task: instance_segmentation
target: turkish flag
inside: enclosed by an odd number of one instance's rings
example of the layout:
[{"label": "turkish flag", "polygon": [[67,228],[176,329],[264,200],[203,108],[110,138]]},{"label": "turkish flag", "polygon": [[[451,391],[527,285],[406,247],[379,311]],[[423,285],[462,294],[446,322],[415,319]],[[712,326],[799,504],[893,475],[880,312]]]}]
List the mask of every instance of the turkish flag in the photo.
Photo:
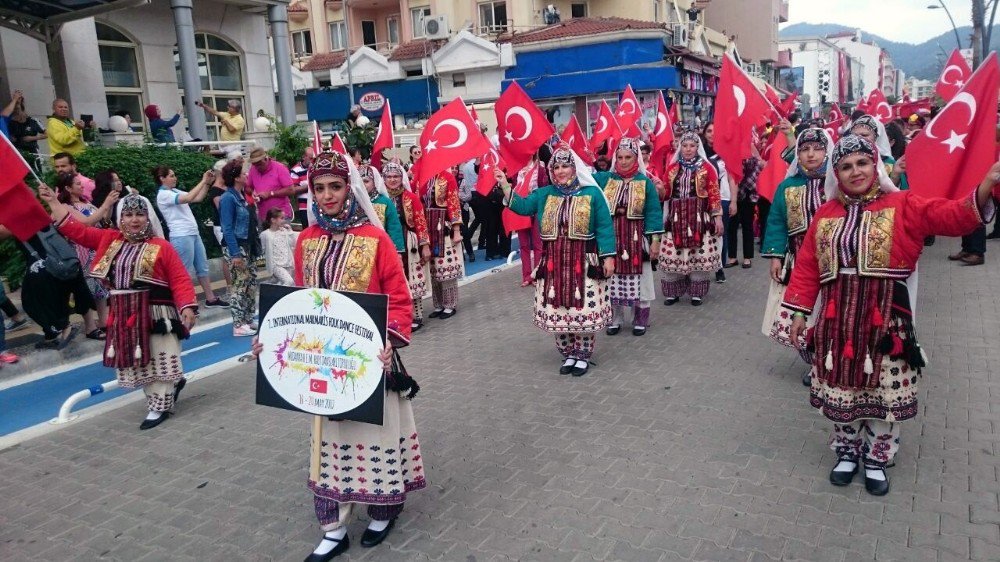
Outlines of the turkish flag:
[{"label": "turkish flag", "polygon": [[840,135],[839,130],[843,125],[844,121],[844,117],[842,116],[838,119],[829,121],[825,125],[825,130],[830,136],[833,142],[836,143],[839,139]]},{"label": "turkish flag", "polygon": [[327,381],[319,379],[310,379],[310,392],[323,394],[327,393],[328,387]]},{"label": "turkish flag", "polygon": [[420,143],[423,153],[415,180],[417,185],[423,185],[441,172],[450,167],[483,155],[491,148],[490,142],[483,136],[468,110],[463,100],[459,97],[437,111],[428,120],[420,137]]},{"label": "turkish flag", "polygon": [[780,109],[782,103],[778,94],[776,90],[769,84],[765,83],[765,90],[764,94],[767,101],[777,109]]},{"label": "turkish flag", "polygon": [[658,95],[656,121],[653,137],[653,148],[651,152],[651,161],[647,164],[647,168],[653,171],[654,175],[661,176],[665,169],[673,147],[674,135],[673,129],[674,124],[666,107],[665,99],[661,90]]},{"label": "turkish flag", "polygon": [[956,199],[967,195],[981,180],[994,161],[996,150],[997,103],[1000,86],[1000,65],[995,54],[991,53],[963,87],[940,112],[906,148],[907,173],[911,190],[924,196]]},{"label": "turkish flag", "polygon": [[476,110],[474,106],[470,106],[469,108],[470,114],[477,125],[477,126],[481,125],[480,119]]},{"label": "turkish flag", "polygon": [[751,155],[751,148],[754,127],[763,123],[771,107],[749,78],[728,54],[724,55],[715,107],[715,133],[714,146],[716,151],[726,163],[727,171],[737,184],[742,180],[743,161]]},{"label": "turkish flag", "polygon": [[575,114],[572,114],[568,123],[562,133],[560,139],[568,144],[573,151],[588,165],[593,165],[594,160],[594,156],[587,144],[587,139],[580,126]]},{"label": "turkish flag", "polygon": [[488,152],[482,156],[479,171],[475,188],[477,192],[484,196],[488,196],[496,183],[494,178],[495,170],[504,168],[503,163],[498,152],[494,147],[490,146]]},{"label": "turkish flag", "polygon": [[323,145],[321,132],[319,127],[315,119],[312,123],[313,127],[312,136],[312,147],[314,156],[322,153]]},{"label": "turkish flag", "polygon": [[788,172],[789,164],[787,164],[781,154],[788,148],[788,143],[787,136],[783,134],[778,134],[771,145],[768,159],[758,178],[758,194],[771,202],[777,187],[785,178]]},{"label": "turkish flag", "polygon": [[798,97],[798,92],[792,92],[781,104],[778,108],[779,112],[781,112],[783,117],[787,118],[795,109],[795,102]]},{"label": "turkish flag", "polygon": [[512,82],[495,103],[495,110],[497,121],[497,131],[499,139],[499,152],[504,162],[513,169],[520,169],[528,164],[541,146],[554,135],[555,130],[544,114],[535,104],[524,90],[516,82]]},{"label": "turkish flag", "polygon": [[[508,235],[512,232],[531,228],[532,222],[532,217],[520,215],[515,213],[508,208],[505,208],[502,217],[505,230]],[[521,197],[527,197],[530,193],[530,186],[532,179],[537,179],[539,163],[535,162],[531,167],[519,174],[520,178],[517,184],[514,188],[514,192]]]},{"label": "turkish flag", "polygon": [[613,113],[608,105],[606,101],[602,101],[598,118],[593,135],[590,140],[591,149],[596,153],[597,151],[604,142],[609,140],[613,142],[621,138],[622,133]]},{"label": "turkish flag", "polygon": [[672,98],[669,114],[671,124],[674,125],[681,122],[680,109],[680,102]]},{"label": "turkish flag", "polygon": [[348,155],[348,151],[346,146],[339,134],[340,133],[335,131],[330,143],[330,149],[335,152],[342,154],[346,157]]},{"label": "turkish flag", "polygon": [[389,100],[386,99],[384,108],[376,136],[373,144],[371,156],[371,165],[377,170],[381,171],[382,163],[382,151],[386,149],[392,149],[395,145],[393,130],[393,122]]},{"label": "turkish flag", "polygon": [[945,102],[949,102],[964,86],[968,81],[972,74],[972,70],[966,60],[956,48],[951,54],[942,72],[936,85],[935,91]]},{"label": "turkish flag", "polygon": [[855,109],[856,111],[860,111],[865,113],[869,113],[869,105],[867,97],[863,96],[858,103]]},{"label": "turkish flag", "polygon": [[51,224],[51,218],[29,187],[22,180],[31,170],[24,158],[11,143],[5,134],[0,134],[0,204],[0,224],[6,227],[19,241],[26,241],[42,229]]},{"label": "turkish flag", "polygon": [[833,103],[827,118],[828,123],[831,123],[835,121],[844,119],[844,115],[841,109],[837,103]]},{"label": "turkish flag", "polygon": [[869,114],[877,119],[884,124],[892,120],[894,116],[892,108],[889,104],[883,92],[879,89],[874,89],[868,97],[867,105]]},{"label": "turkish flag", "polygon": [[618,104],[618,109],[615,114],[619,127],[623,131],[629,131],[641,117],[642,112],[637,97],[629,84],[627,86]]}]

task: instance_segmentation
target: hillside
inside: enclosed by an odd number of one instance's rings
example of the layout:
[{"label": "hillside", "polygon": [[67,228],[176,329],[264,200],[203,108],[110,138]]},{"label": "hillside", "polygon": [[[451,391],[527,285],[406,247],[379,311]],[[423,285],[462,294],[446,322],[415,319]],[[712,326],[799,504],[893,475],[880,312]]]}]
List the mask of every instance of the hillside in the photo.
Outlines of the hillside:
[{"label": "hillside", "polygon": [[[925,79],[936,79],[946,57],[955,47],[954,32],[949,32],[932,38],[918,45],[890,41],[862,29],[862,35],[865,40],[873,40],[888,52],[897,68],[902,69],[907,75]],[[783,39],[787,37],[825,35],[854,30],[853,28],[837,24],[820,24],[798,23],[787,26],[780,30],[779,37]],[[958,29],[964,47],[968,47],[968,38],[971,34],[971,27],[966,26]],[[991,41],[994,51],[1000,44],[1000,26],[995,26]]]}]

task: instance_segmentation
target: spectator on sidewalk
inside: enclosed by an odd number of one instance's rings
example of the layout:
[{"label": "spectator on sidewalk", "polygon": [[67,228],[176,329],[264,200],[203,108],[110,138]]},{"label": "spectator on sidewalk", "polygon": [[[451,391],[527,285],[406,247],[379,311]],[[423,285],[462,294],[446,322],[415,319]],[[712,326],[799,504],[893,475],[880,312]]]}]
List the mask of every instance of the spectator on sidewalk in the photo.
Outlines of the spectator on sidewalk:
[{"label": "spectator on sidewalk", "polygon": [[189,203],[203,201],[215,179],[214,171],[210,170],[205,172],[200,182],[188,193],[177,188],[177,178],[174,170],[162,165],[154,168],[152,172],[155,184],[159,186],[156,199],[156,204],[166,223],[170,241],[188,272],[196,276],[203,289],[207,308],[228,308],[229,303],[216,296],[211,285],[206,249],[198,231],[198,225]]},{"label": "spectator on sidewalk", "polygon": [[236,99],[230,99],[227,103],[227,112],[218,111],[200,101],[196,101],[195,104],[203,109],[208,113],[219,118],[221,124],[220,131],[220,140],[226,142],[237,141],[241,140],[246,126],[245,119],[241,113],[242,109],[242,102]]},{"label": "spectator on sidewalk", "polygon": [[157,105],[152,104],[145,106],[144,113],[149,121],[150,133],[154,142],[165,143],[170,143],[175,142],[175,137],[172,129],[178,122],[180,118],[180,111],[176,112],[174,116],[169,120],[164,120],[161,116],[160,110]]},{"label": "spectator on sidewalk", "polygon": [[2,283],[0,283],[0,310],[9,320],[4,323],[6,331],[12,331],[17,330],[27,325],[28,321],[27,317],[17,307],[13,302],[3,291]]},{"label": "spectator on sidewalk", "polygon": [[84,200],[91,201],[96,185],[94,180],[83,175],[78,172],[76,161],[73,155],[68,153],[62,153],[57,153],[52,156],[54,170],[57,175],[67,173],[75,175],[79,178],[83,190]]},{"label": "spectator on sidewalk", "polygon": [[233,319],[233,336],[252,336],[256,332],[253,319],[256,312],[257,284],[256,259],[261,253],[256,213],[252,216],[243,193],[248,177],[241,164],[234,162],[225,165],[221,173],[226,189],[220,200],[219,213],[223,235],[222,251],[224,260],[228,265],[233,278],[230,295],[230,309]]},{"label": "spectator on sidewalk", "polygon": [[[5,338],[7,327],[4,322],[0,322],[0,369],[5,364],[11,364],[19,362],[19,357],[11,352],[7,351],[6,342]],[[6,304],[10,302],[5,293],[5,290],[2,282],[0,282],[0,303]],[[18,326],[25,324],[27,321],[22,316],[21,322]],[[12,318],[21,313],[16,313]],[[16,311],[16,306],[14,310]]]},{"label": "spectator on sidewalk", "polygon": [[[305,148],[301,160],[290,169],[290,174],[292,179],[294,192],[297,198],[297,207],[294,217],[303,228],[309,226],[308,215],[309,204],[308,185],[308,171],[314,158],[313,148],[310,146]],[[270,210],[266,215],[270,217]]]},{"label": "spectator on sidewalk", "polygon": [[[116,198],[120,199],[132,191],[131,189],[124,185],[116,171],[112,169],[108,169],[96,174],[94,181],[95,187],[92,194],[92,202],[94,206],[100,208],[111,194],[115,193]],[[113,212],[109,212],[107,217],[106,215],[99,224],[102,228],[117,228]]]},{"label": "spectator on sidewalk", "polygon": [[18,90],[14,93],[16,102],[13,107],[8,124],[9,137],[13,143],[20,151],[35,154],[39,153],[38,141],[47,138],[44,128],[37,120],[29,116],[26,111],[23,94]]},{"label": "spectator on sidewalk", "polygon": [[249,161],[251,165],[248,175],[247,187],[251,189],[258,201],[257,208],[259,222],[262,222],[271,208],[280,208],[288,217],[293,215],[289,199],[295,192],[291,175],[288,168],[283,164],[272,159],[265,149],[257,147],[250,152]]},{"label": "spectator on sidewalk", "polygon": [[269,211],[263,224],[260,238],[265,260],[265,269],[271,276],[271,282],[279,285],[294,286],[294,249],[297,238],[297,233],[293,231],[287,223],[283,211],[276,208]]},{"label": "spectator on sidewalk", "polygon": [[470,203],[472,199],[478,179],[478,174],[480,163],[480,158],[467,161],[460,166],[461,176],[461,180],[459,186],[459,199],[461,203],[461,210],[463,226],[463,242],[464,250],[469,262],[475,262],[476,260],[472,246],[471,237],[472,231],[470,228]]},{"label": "spectator on sidewalk", "polygon": [[46,128],[50,154],[55,155],[65,153],[76,156],[85,151],[87,146],[83,136],[84,131],[88,126],[93,128],[97,125],[92,121],[89,125],[80,119],[74,120],[71,115],[69,104],[66,100],[56,99],[52,105],[53,114],[49,116]]}]

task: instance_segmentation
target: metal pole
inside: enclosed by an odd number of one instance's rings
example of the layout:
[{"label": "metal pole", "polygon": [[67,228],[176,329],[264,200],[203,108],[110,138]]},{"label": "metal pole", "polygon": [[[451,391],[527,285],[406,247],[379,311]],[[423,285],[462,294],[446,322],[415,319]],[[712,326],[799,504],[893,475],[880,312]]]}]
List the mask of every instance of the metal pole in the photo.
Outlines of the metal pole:
[{"label": "metal pole", "polygon": [[960,36],[957,30],[957,27],[953,18],[949,10],[942,0],[938,0],[938,2],[945,12],[951,23],[958,47],[961,51],[961,43]]},{"label": "metal pole", "polygon": [[353,82],[351,56],[351,33],[349,0],[345,0],[344,5],[345,29],[346,39],[347,43],[346,47],[347,53],[347,70],[349,94],[349,108],[355,104],[355,100]]},{"label": "metal pole", "polygon": [[982,0],[972,0],[972,13],[973,35],[972,39],[973,59],[973,69],[977,69],[983,59],[983,44],[982,44],[985,13],[985,7]]},{"label": "metal pole", "polygon": [[296,123],[296,114],[290,64],[287,8],[286,4],[276,4],[268,7],[268,19],[270,23],[273,48],[274,52],[276,84],[280,113],[281,122],[288,127]]},{"label": "metal pole", "polygon": [[185,111],[188,122],[188,130],[191,137],[203,139],[207,138],[205,111],[195,104],[202,101],[202,92],[198,67],[193,19],[193,0],[171,0],[171,8],[174,16],[179,62],[184,99]]},{"label": "metal pole", "polygon": [[993,3],[990,17],[986,31],[984,42],[984,53],[990,52],[991,48],[992,33],[997,12],[998,5],[1000,5],[1000,1],[994,0]]}]

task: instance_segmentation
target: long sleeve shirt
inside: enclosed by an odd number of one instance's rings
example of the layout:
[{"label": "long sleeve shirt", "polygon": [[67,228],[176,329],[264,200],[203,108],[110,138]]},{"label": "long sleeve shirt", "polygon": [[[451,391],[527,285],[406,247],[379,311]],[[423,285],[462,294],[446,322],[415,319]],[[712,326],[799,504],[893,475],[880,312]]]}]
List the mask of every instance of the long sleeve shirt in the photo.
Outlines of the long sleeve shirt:
[{"label": "long sleeve shirt", "polygon": [[63,152],[76,156],[86,150],[87,146],[83,138],[83,130],[76,128],[72,120],[58,118],[60,117],[50,116],[47,123],[47,138],[51,155]]}]

